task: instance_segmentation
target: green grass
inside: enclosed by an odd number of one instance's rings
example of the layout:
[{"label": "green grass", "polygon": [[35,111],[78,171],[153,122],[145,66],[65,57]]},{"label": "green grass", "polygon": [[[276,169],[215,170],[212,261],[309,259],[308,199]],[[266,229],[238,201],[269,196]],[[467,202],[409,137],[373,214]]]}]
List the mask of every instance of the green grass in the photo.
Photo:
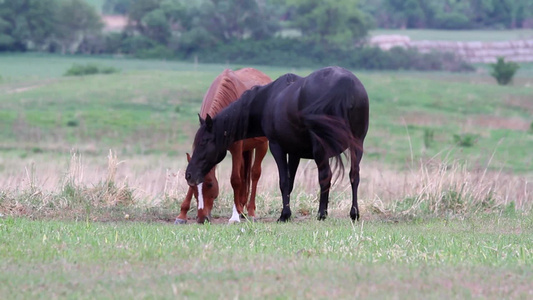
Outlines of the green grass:
[{"label": "green grass", "polygon": [[502,41],[525,39],[533,39],[533,30],[529,29],[511,30],[428,30],[410,29],[406,30],[396,29],[379,29],[370,31],[369,36],[384,35],[403,35],[408,36],[413,40],[428,40],[451,41],[481,41],[485,42]]},{"label": "green grass", "polygon": [[0,219],[0,281],[0,294],[10,298],[168,298],[173,296],[199,298],[328,298],[332,297],[348,298],[354,295],[385,298],[397,297],[454,298],[472,297],[507,298],[525,297],[532,292],[529,279],[533,262],[533,219],[529,216],[518,218],[491,215],[480,218],[460,220],[435,220],[424,222],[385,223],[378,221],[353,224],[348,220],[330,219],[325,222],[307,221],[287,224],[251,223],[233,226],[176,226],[160,224],[118,223],[101,224],[88,222],[31,221],[24,219]]}]

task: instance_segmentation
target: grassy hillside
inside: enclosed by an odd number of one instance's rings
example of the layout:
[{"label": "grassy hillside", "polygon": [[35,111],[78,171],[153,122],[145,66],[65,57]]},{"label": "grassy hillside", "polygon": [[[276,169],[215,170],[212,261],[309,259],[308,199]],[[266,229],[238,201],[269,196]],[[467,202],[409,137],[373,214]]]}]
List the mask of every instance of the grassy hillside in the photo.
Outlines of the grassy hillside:
[{"label": "grassy hillside", "polygon": [[[225,65],[197,65],[175,62],[148,61],[46,56],[0,56],[2,83],[0,87],[0,128],[1,146],[4,150],[67,151],[72,148],[85,149],[89,147],[99,153],[106,153],[110,147],[122,153],[143,154],[152,152],[181,154],[190,148],[191,139],[196,127],[197,115],[204,92]],[[491,167],[511,171],[526,172],[532,169],[532,162],[528,152],[533,146],[533,136],[530,132],[533,111],[532,102],[531,77],[521,77],[513,86],[503,87],[496,85],[488,75],[396,72],[374,73],[355,71],[367,88],[371,101],[371,123],[366,145],[366,159],[380,161],[395,166],[445,153],[459,160],[466,160],[475,165]],[[71,64],[91,62],[122,69],[118,74],[78,77],[61,77]],[[294,72],[305,76],[311,71],[258,67],[274,78],[286,72]]]}]

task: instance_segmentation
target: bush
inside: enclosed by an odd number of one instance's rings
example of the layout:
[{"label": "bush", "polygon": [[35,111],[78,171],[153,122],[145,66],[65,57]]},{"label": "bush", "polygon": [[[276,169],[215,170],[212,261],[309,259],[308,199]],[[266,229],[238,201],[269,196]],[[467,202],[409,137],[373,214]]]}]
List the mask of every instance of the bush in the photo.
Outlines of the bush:
[{"label": "bush", "polygon": [[506,85],[511,82],[514,75],[519,68],[519,64],[512,62],[505,62],[503,57],[498,57],[496,64],[490,64],[492,70],[491,74],[497,81],[499,85]]},{"label": "bush", "polygon": [[120,71],[119,70],[112,67],[98,66],[100,65],[92,64],[81,65],[79,64],[73,64],[70,69],[69,69],[65,72],[64,76],[81,76],[99,74],[106,74],[117,73]]},{"label": "bush", "polygon": [[466,133],[464,134],[454,134],[454,140],[457,145],[461,147],[472,147],[477,141],[479,136],[476,134]]}]

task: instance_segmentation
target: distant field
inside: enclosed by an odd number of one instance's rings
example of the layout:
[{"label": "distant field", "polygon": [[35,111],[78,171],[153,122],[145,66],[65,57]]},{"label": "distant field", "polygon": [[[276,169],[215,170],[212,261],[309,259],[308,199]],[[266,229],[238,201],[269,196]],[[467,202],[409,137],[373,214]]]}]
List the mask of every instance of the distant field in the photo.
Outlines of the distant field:
[{"label": "distant field", "polygon": [[383,35],[403,35],[408,36],[413,40],[430,40],[453,41],[483,41],[487,42],[492,41],[503,41],[523,39],[533,39],[533,29],[505,30],[425,30],[409,29],[405,30],[395,29],[393,30],[387,29],[370,30],[370,36]]}]

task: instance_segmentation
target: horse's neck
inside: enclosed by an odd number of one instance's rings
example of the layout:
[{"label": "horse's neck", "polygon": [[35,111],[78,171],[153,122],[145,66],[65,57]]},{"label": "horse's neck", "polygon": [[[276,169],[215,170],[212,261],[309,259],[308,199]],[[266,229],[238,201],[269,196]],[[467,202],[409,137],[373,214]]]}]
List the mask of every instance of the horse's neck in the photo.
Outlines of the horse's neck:
[{"label": "horse's neck", "polygon": [[265,136],[261,128],[261,121],[262,111],[264,107],[264,102],[259,100],[257,97],[246,97],[229,105],[227,109],[223,110],[218,116],[224,124],[225,134],[228,134],[232,142],[254,137]]}]

